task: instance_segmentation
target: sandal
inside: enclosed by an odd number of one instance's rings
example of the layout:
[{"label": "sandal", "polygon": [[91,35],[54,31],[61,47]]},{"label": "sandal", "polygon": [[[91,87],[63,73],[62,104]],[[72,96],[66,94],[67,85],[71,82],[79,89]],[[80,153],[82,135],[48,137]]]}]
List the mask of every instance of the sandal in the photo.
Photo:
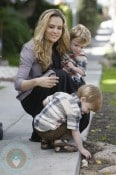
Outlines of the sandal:
[{"label": "sandal", "polygon": [[54,151],[58,153],[59,152],[69,152],[67,153],[73,152],[77,152],[78,150],[76,147],[76,146],[69,144],[66,142],[64,141],[66,140],[56,140],[54,143]]},{"label": "sandal", "polygon": [[41,149],[45,150],[49,149],[53,149],[54,147],[53,143],[49,141],[50,142],[48,142],[44,140],[42,140],[41,145]]}]

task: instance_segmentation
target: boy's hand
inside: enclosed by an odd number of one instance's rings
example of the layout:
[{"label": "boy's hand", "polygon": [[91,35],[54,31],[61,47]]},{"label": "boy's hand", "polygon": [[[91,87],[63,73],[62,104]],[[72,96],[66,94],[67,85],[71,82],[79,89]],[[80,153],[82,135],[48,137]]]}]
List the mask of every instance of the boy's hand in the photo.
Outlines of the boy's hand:
[{"label": "boy's hand", "polygon": [[87,150],[84,148],[81,150],[80,151],[83,156],[85,156],[86,159],[90,159],[91,157],[91,153]]},{"label": "boy's hand", "polygon": [[80,130],[72,130],[72,135],[76,144],[78,149],[82,155],[86,157],[87,159],[91,158],[91,153],[83,147],[83,145],[80,132],[78,131]]}]

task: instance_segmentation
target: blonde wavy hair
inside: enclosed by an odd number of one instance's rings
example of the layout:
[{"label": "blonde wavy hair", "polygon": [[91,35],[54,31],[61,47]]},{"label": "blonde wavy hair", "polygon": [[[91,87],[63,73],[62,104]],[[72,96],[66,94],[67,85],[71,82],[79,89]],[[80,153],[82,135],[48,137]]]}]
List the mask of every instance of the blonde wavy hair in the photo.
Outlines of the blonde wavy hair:
[{"label": "blonde wavy hair", "polygon": [[96,112],[101,108],[103,100],[102,94],[100,90],[97,86],[91,84],[87,84],[82,86],[78,89],[77,94],[77,95],[80,99],[82,97],[86,97],[86,102],[91,103],[92,107],[92,109],[95,113]]},{"label": "blonde wavy hair", "polygon": [[90,43],[91,39],[91,33],[89,29],[83,25],[81,24],[79,24],[75,26],[70,30],[70,41],[73,41],[71,40],[76,39],[78,44],[80,44],[84,46],[84,47],[88,45]]},{"label": "blonde wavy hair", "polygon": [[36,27],[34,33],[34,51],[36,56],[38,60],[41,65],[42,69],[45,71],[50,66],[51,62],[51,58],[52,48],[49,47],[49,41],[46,40],[44,36],[46,30],[48,26],[49,20],[50,18],[54,16],[62,18],[63,24],[62,34],[60,38],[56,43],[57,47],[56,48],[58,52],[61,56],[65,54],[69,49],[70,43],[68,28],[66,23],[65,18],[61,11],[58,9],[50,9],[45,11],[41,14],[41,15],[39,19]]}]

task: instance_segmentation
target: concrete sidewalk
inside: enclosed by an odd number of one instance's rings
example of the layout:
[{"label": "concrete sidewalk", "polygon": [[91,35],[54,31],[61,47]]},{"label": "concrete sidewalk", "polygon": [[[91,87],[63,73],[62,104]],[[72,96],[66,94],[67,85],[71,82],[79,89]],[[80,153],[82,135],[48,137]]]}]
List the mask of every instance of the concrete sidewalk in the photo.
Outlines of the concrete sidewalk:
[{"label": "concrete sidewalk", "polygon": [[[52,150],[41,150],[40,143],[33,143],[28,140],[30,136],[32,131],[31,126],[32,120],[31,116],[27,115],[22,108],[20,104],[16,98],[17,92],[15,91],[13,82],[1,81],[0,83],[0,87],[4,87],[0,91],[0,120],[3,124],[4,130],[4,139],[0,143],[0,175],[18,174],[22,174],[26,175],[28,172],[28,175],[34,175],[38,174],[45,175],[79,175],[79,169],[80,157],[79,153],[56,153]],[[104,28],[103,33],[99,35],[101,40],[99,42],[96,37],[92,41],[92,45],[85,50],[88,56],[88,64],[87,79],[87,83],[91,83],[99,86],[100,79],[102,72],[102,68],[99,61],[103,58],[105,44],[107,43],[111,34],[110,31],[106,33],[106,28]],[[86,141],[89,129],[89,125],[82,134],[82,136]],[[3,76],[6,74],[10,75],[3,65],[2,70],[0,66],[0,74],[4,70]],[[12,72],[10,78],[15,76],[17,69],[12,67]],[[105,40],[104,38],[105,35]]]}]

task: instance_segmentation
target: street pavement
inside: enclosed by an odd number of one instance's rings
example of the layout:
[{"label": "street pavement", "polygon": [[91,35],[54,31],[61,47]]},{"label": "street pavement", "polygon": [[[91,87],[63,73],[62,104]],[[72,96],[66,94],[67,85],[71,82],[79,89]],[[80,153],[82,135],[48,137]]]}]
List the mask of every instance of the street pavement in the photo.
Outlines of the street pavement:
[{"label": "street pavement", "polygon": [[[54,150],[41,150],[40,143],[30,142],[29,137],[31,136],[32,130],[31,124],[33,119],[27,114],[25,112],[16,98],[17,93],[14,88],[13,80],[15,75],[16,75],[17,69],[16,67],[11,67],[2,65],[0,68],[0,122],[3,122],[4,135],[3,139],[0,143],[0,175],[8,175],[12,174],[16,175],[20,174],[37,175],[35,174],[42,175],[79,175],[80,163],[80,156],[79,152],[73,153],[55,153]],[[100,63],[103,58],[105,51],[105,46],[109,41],[112,32],[111,27],[110,29],[106,22],[104,25],[102,24],[97,33],[96,37],[92,39],[91,45],[85,49],[85,51],[88,57],[87,83],[95,84],[95,85],[99,86],[100,80],[102,73],[102,67]],[[89,125],[84,131],[82,135],[83,140],[87,140],[87,136],[89,133],[89,128],[91,121]],[[91,113],[91,120],[93,115]]]}]

